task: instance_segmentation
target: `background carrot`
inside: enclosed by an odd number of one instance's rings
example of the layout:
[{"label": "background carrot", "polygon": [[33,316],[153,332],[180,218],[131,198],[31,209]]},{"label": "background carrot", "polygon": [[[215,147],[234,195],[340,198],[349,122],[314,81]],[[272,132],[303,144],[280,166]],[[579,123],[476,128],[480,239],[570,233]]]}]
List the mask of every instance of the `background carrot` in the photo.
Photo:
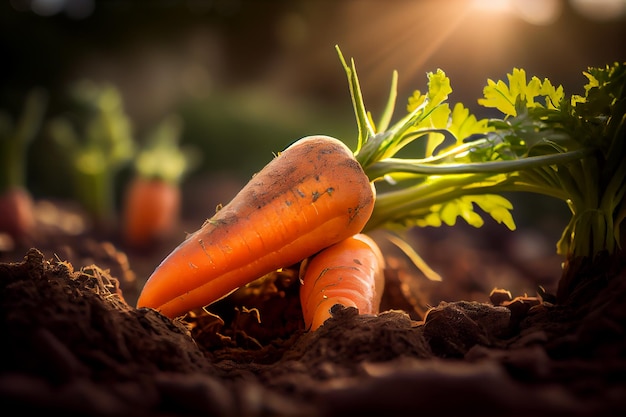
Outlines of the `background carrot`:
[{"label": "background carrot", "polygon": [[180,184],[184,175],[199,163],[198,155],[191,147],[183,148],[179,144],[182,128],[182,120],[176,116],[170,116],[160,123],[149,137],[135,160],[134,167],[134,174],[125,191],[122,210],[122,237],[125,244],[132,248],[144,250],[170,236],[176,229],[179,222],[181,206],[181,195]]},{"label": "background carrot", "polygon": [[34,204],[32,196],[26,185],[27,151],[28,147],[39,131],[44,116],[47,99],[47,95],[42,89],[32,89],[27,96],[21,116],[15,120],[6,111],[0,111],[0,234],[7,234],[11,241],[4,246],[12,246],[18,243],[26,243],[36,232],[36,223],[34,213]]},{"label": "background carrot", "polygon": [[182,243],[160,264],[146,283],[138,300],[137,307],[151,307],[170,317],[180,316],[190,310],[207,305],[227,295],[234,290],[274,270],[295,264],[327,247],[361,231],[372,212],[375,194],[374,188],[347,146],[339,140],[324,136],[314,136],[300,139],[282,152],[253,177],[235,197]]},{"label": "background carrot", "polygon": [[36,220],[34,213],[34,202],[31,193],[26,189],[22,187],[13,187],[0,193],[0,235],[7,234],[11,241],[5,241],[1,238],[0,250],[4,250],[13,249],[17,243],[25,243],[35,236]]},{"label": "background carrot", "polygon": [[148,249],[150,245],[163,240],[174,231],[179,219],[181,204],[181,193],[178,186],[160,179],[137,176],[128,184],[124,198],[123,221],[122,230],[124,243],[133,249]]},{"label": "background carrot", "polygon": [[326,320],[332,316],[331,309],[336,304],[357,308],[360,314],[378,314],[384,285],[384,269],[385,263],[383,255],[375,241],[365,234],[357,234],[325,249],[318,253],[307,262],[303,262],[303,267],[301,272],[302,284],[300,291],[300,297],[306,329],[315,330],[321,326]]}]

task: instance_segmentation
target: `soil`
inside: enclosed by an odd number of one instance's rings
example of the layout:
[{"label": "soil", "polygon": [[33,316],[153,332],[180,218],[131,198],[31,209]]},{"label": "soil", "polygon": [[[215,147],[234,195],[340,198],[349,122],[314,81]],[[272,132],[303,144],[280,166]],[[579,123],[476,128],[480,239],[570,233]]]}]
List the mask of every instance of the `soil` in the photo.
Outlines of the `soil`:
[{"label": "soil", "polygon": [[532,258],[529,254],[547,243],[535,234],[504,234],[500,225],[477,230],[460,227],[411,234],[414,246],[443,277],[442,282],[430,281],[392,246],[384,247],[388,262],[382,312],[378,316],[360,315],[353,309],[335,308],[334,315],[317,332],[304,332],[297,294],[298,281],[295,266],[256,282],[204,310],[190,312],[184,319],[171,320],[150,309],[136,309],[133,304],[148,274],[177,243],[176,237],[143,252],[126,249],[114,237],[91,232],[78,211],[52,202],[38,202],[40,235],[29,242],[4,247],[0,260],[0,323],[3,340],[0,361],[0,396],[3,408],[16,414],[57,413],[68,416],[255,416],[436,415],[577,416],[622,415],[626,410],[626,272],[622,265],[608,275],[605,268],[585,270],[584,284],[559,303],[554,298],[561,275],[560,260],[548,251]]}]

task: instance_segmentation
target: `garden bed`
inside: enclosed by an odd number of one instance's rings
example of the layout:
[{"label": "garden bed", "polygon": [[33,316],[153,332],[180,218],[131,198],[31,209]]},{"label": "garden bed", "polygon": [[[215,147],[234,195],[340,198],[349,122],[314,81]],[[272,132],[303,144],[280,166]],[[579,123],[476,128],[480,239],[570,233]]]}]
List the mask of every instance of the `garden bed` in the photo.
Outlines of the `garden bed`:
[{"label": "garden bed", "polygon": [[[356,315],[356,310],[337,308],[334,317],[314,333],[302,330],[295,280],[287,270],[262,297],[237,292],[213,307],[223,321],[200,310],[183,320],[171,320],[150,309],[136,309],[133,302],[149,268],[158,264],[161,254],[126,254],[111,241],[86,233],[71,236],[52,229],[29,249],[18,247],[3,254],[0,266],[0,305],[3,345],[0,374],[0,397],[5,407],[25,413],[38,412],[101,416],[278,415],[326,416],[343,415],[617,415],[626,410],[626,274],[622,268],[618,276],[586,276],[584,293],[566,305],[552,304],[548,297],[511,291],[511,301],[506,291],[539,279],[534,273],[557,282],[553,267],[540,272],[540,263],[526,271],[504,255],[505,244],[485,245],[486,230],[437,229],[432,236],[432,253],[457,241],[456,253],[441,265],[448,271],[442,283],[433,283],[417,276],[398,255],[390,252],[383,312],[377,316]],[[468,270],[462,250],[469,251],[477,267]],[[500,282],[506,287],[491,294],[489,285]],[[435,299],[438,304],[423,314]],[[448,238],[436,240],[437,233]]]}]

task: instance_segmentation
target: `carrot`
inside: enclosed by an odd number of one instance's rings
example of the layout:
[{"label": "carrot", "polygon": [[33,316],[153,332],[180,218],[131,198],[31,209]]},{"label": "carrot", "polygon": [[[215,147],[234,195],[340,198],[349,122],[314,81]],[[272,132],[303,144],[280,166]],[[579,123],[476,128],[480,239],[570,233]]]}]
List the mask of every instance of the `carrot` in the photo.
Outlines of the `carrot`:
[{"label": "carrot", "polygon": [[302,263],[301,273],[302,283],[300,290],[300,297],[306,329],[313,331],[320,327],[331,315],[331,308],[336,304],[357,308],[360,314],[378,314],[384,285],[384,269],[385,263],[383,255],[375,241],[365,234],[357,234],[344,240],[321,251],[306,262]]},{"label": "carrot", "polygon": [[26,185],[27,155],[28,148],[39,133],[45,114],[48,98],[47,92],[39,88],[34,88],[27,94],[21,116],[14,118],[7,112],[0,110],[0,234],[8,234],[14,243],[26,244],[36,235],[36,222],[33,197]]},{"label": "carrot", "polygon": [[176,317],[196,308],[206,306],[258,278],[277,269],[293,265],[329,246],[360,232],[372,213],[376,191],[351,151],[342,141],[326,136],[312,136],[298,140],[278,155],[251,179],[233,199],[169,254],[148,279],[139,297],[137,307],[152,307],[168,317]]},{"label": "carrot", "polygon": [[36,218],[34,212],[34,202],[31,194],[26,188],[15,186],[0,193],[0,234],[5,233],[9,235],[14,241],[14,243],[24,243],[33,238],[36,233]]},{"label": "carrot", "polygon": [[179,142],[182,130],[182,119],[175,115],[171,115],[163,120],[150,135],[134,161],[134,176],[127,185],[123,201],[121,233],[124,243],[135,249],[149,249],[154,243],[158,243],[171,234],[178,225],[182,201],[180,185],[183,178],[199,161],[192,149],[180,147]]},{"label": "carrot", "polygon": [[179,186],[159,179],[153,179],[137,176],[130,183],[127,188],[124,200],[123,222],[122,229],[124,242],[133,248],[144,249],[168,236],[173,232],[179,217],[181,201],[181,192]]}]

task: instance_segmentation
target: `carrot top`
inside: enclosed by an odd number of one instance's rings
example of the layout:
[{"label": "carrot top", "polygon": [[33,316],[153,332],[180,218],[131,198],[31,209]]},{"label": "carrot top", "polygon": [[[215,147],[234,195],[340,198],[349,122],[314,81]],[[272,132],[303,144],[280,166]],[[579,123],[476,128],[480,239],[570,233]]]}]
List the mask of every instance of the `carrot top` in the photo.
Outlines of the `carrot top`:
[{"label": "carrot top", "polygon": [[475,228],[483,225],[478,208],[513,231],[516,227],[511,213],[513,206],[502,192],[519,191],[537,193],[557,198],[567,203],[573,216],[556,249],[562,255],[592,256],[605,249],[611,253],[619,247],[619,225],[626,216],[626,165],[622,163],[626,157],[626,88],[626,63],[615,63],[604,68],[590,68],[584,74],[589,82],[584,86],[585,94],[566,97],[562,87],[534,76],[529,79],[523,69],[514,68],[505,81],[489,81],[478,104],[501,112],[502,118],[478,119],[462,103],[452,104],[447,101],[452,90],[450,81],[444,71],[429,72],[427,92],[415,91],[407,102],[407,114],[395,123],[391,123],[397,95],[397,72],[393,73],[390,95],[386,106],[377,124],[365,107],[354,62],[348,64],[337,46],[338,54],[347,76],[358,127],[358,138],[355,157],[376,187],[377,195],[373,213],[364,231],[378,228],[401,229],[412,226],[454,225],[459,216]]},{"label": "carrot top", "polygon": [[160,180],[177,185],[188,172],[195,167],[199,161],[199,154],[193,149],[189,147],[184,147],[179,144],[182,128],[182,119],[172,114],[159,123],[148,137],[143,147],[139,152],[134,162],[135,171],[138,176],[143,178]]}]

